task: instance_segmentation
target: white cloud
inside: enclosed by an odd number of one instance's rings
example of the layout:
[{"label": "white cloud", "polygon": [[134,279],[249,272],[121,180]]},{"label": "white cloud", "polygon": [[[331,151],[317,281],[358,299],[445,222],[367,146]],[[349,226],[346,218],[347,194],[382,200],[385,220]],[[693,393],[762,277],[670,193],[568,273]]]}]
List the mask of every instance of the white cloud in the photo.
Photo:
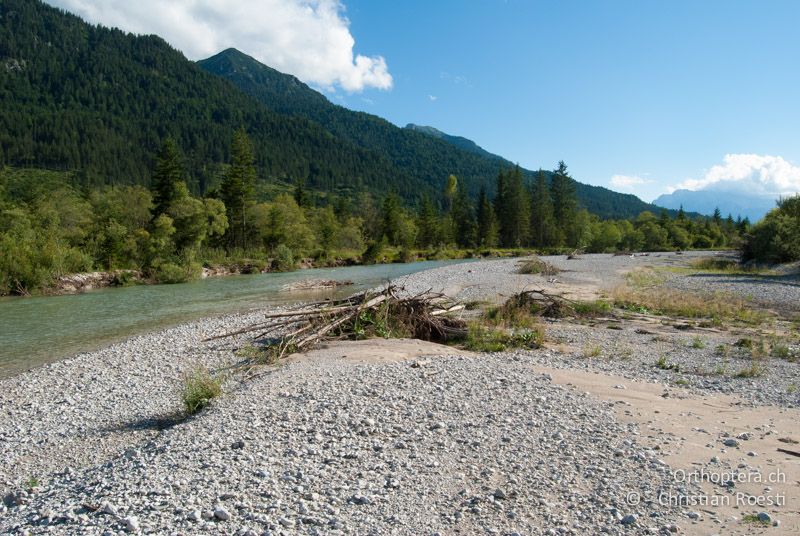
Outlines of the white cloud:
[{"label": "white cloud", "polygon": [[678,189],[727,191],[744,193],[753,195],[774,197],[791,195],[800,191],[800,167],[796,166],[779,156],[748,154],[728,154],[723,158],[723,163],[714,166],[708,170],[701,179],[688,179],[668,189],[670,193]]},{"label": "white cloud", "polygon": [[636,186],[639,186],[652,183],[654,182],[652,180],[643,178],[639,176],[619,175],[619,174],[611,177],[609,182],[612,187],[623,190],[634,190]]},{"label": "white cloud", "polygon": [[438,99],[438,97],[434,95],[428,95],[428,99],[433,102],[437,101]]},{"label": "white cloud", "polygon": [[349,29],[349,21],[344,15],[345,8],[340,0],[46,0],[52,4],[77,14],[91,22],[120,28],[133,33],[160,35],[192,59],[202,59],[230,47],[234,47],[283,72],[292,74],[304,81],[328,89],[338,86],[349,92],[359,92],[366,88],[390,89],[394,83],[384,57],[353,54],[355,41]]}]

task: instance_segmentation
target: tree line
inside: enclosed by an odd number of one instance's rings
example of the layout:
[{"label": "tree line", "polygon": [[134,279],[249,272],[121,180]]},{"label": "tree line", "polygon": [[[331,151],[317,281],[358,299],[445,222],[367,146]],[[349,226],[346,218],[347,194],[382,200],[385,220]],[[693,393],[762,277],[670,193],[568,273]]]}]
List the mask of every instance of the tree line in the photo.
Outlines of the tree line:
[{"label": "tree line", "polygon": [[723,219],[718,211],[712,218],[689,217],[681,210],[674,216],[644,212],[629,220],[602,220],[581,207],[575,195],[575,183],[562,161],[551,173],[540,172],[536,181],[527,182],[519,167],[501,170],[496,177],[492,196],[487,184],[473,200],[454,175],[448,176],[438,196],[425,194],[414,207],[392,191],[381,198],[366,190],[343,197],[307,188],[302,182],[265,194],[263,181],[257,180],[256,154],[248,134],[241,128],[232,137],[229,162],[221,168],[217,186],[201,197],[192,194],[188,186],[192,179],[177,141],[169,137],[158,153],[149,187],[131,186],[86,187],[74,174],[70,185],[59,172],[3,169],[0,182],[0,294],[25,293],[48,287],[58,275],[95,270],[135,269],[157,282],[175,282],[197,277],[203,265],[249,264],[255,269],[292,269],[300,259],[311,258],[319,265],[402,260],[459,256],[489,251],[495,248],[534,248],[542,252],[584,251],[597,252],[735,247],[749,229],[748,220]]}]

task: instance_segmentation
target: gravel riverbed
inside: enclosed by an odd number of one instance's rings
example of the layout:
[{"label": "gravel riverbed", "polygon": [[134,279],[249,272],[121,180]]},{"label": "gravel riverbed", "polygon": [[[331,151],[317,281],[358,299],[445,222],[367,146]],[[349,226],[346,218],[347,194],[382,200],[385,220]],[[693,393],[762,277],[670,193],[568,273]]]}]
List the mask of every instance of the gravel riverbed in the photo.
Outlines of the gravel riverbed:
[{"label": "gravel riverbed", "polygon": [[[651,381],[660,390],[682,378],[691,390],[736,393],[751,405],[799,406],[790,386],[800,383],[797,364],[774,359],[766,375],[748,380],[718,373],[724,357],[729,370],[737,368],[737,354],[716,355],[715,348],[732,342],[730,333],[701,332],[704,348],[692,348],[694,333],[637,332],[634,326],[616,329],[556,322],[546,325],[550,348],[533,351],[443,357],[393,363],[358,363],[341,359],[300,358],[245,382],[231,376],[223,396],[194,418],[179,418],[181,377],[200,364],[221,372],[237,360],[235,350],[248,342],[241,338],[203,342],[207,337],[237,329],[261,317],[262,311],[207,319],[134,338],[0,381],[0,474],[5,496],[0,509],[0,533],[19,534],[474,534],[650,534],[680,532],[688,524],[687,509],[658,503],[659,495],[692,493],[676,484],[658,451],[639,443],[637,426],[616,419],[612,403],[552,383],[536,366],[598,370],[629,378]],[[446,267],[416,274],[401,281],[408,290],[445,290],[463,300],[488,299],[534,285],[603,287],[623,281],[625,270],[657,262],[682,263],[681,255],[657,254],[645,257],[582,256],[579,260],[548,259],[565,269],[555,280],[513,274],[517,260],[488,261]],[[653,366],[662,353],[679,371]]]}]

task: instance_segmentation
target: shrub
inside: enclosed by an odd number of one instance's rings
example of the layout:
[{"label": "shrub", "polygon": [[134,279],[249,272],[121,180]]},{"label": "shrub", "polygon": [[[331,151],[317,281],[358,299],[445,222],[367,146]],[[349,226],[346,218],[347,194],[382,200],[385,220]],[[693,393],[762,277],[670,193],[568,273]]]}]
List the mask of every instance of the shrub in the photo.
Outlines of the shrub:
[{"label": "shrub", "polygon": [[220,378],[215,377],[205,368],[198,368],[184,378],[182,397],[185,409],[189,415],[195,414],[205,408],[211,400],[222,394],[222,382]]},{"label": "shrub", "polygon": [[156,267],[153,273],[153,277],[158,283],[169,284],[183,283],[195,278],[201,269],[200,265],[192,264],[183,267],[172,263],[163,263]]},{"label": "shrub", "polygon": [[745,238],[742,248],[742,255],[745,260],[754,260],[759,262],[772,263],[792,262],[800,259],[800,194],[780,200],[777,207],[768,213],[761,221],[756,224]]},{"label": "shrub", "polygon": [[279,244],[274,250],[273,259],[273,267],[278,271],[293,271],[296,267],[296,262],[292,250],[287,246],[283,244]]}]

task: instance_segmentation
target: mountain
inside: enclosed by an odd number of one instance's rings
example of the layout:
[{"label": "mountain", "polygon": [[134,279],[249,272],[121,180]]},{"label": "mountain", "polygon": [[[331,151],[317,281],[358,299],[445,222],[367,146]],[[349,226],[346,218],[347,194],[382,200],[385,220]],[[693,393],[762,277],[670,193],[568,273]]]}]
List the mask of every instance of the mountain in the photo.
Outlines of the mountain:
[{"label": "mountain", "polygon": [[[37,0],[0,0],[0,165],[69,171],[83,187],[104,184],[148,184],[155,155],[167,136],[174,136],[183,150],[195,193],[204,193],[214,188],[229,154],[232,133],[243,126],[253,141],[261,186],[304,181],[308,189],[345,194],[366,190],[380,195],[392,189],[413,203],[425,193],[439,195],[445,176],[456,174],[469,193],[475,195],[483,184],[492,189],[499,169],[513,164],[460,137],[398,127],[380,117],[339,107],[295,78],[271,69],[233,48],[196,64],[156,36],[141,36],[86,23],[79,18]],[[627,217],[656,208],[634,197],[579,183],[575,186],[582,205],[602,217]],[[536,172],[524,171],[530,180]]]},{"label": "mountain", "polygon": [[[454,173],[470,194],[475,195],[484,184],[490,191],[500,168],[514,165],[500,156],[489,153],[465,138],[448,135],[430,127],[401,128],[375,115],[353,111],[330,102],[322,95],[294,77],[279,72],[235,49],[229,49],[198,63],[201,67],[230,81],[273,111],[314,121],[339,138],[345,139],[386,159],[411,176],[416,181],[427,186],[423,191],[430,191],[431,185],[438,193],[445,177]],[[659,207],[644,202],[634,195],[617,193],[605,188],[578,183],[576,187],[578,198],[585,208],[604,218],[622,218],[633,217],[646,210],[659,211]],[[522,170],[529,180],[534,178],[536,171]]]},{"label": "mountain", "polygon": [[757,196],[738,192],[707,190],[700,190],[694,191],[683,189],[679,189],[670,194],[664,194],[654,200],[654,204],[671,209],[677,209],[682,206],[685,211],[691,211],[707,215],[712,215],[717,207],[723,216],[730,214],[735,218],[739,216],[748,218],[754,223],[759,220],[770,210],[776,207],[776,200],[770,196]]},{"label": "mountain", "polygon": [[444,140],[448,143],[466,151],[480,155],[488,158],[504,160],[501,157],[489,152],[478,145],[473,141],[463,137],[450,135],[443,132],[431,126],[423,126],[410,123],[405,128],[411,130],[417,131],[432,137]]},{"label": "mountain", "polygon": [[262,179],[305,179],[309,187],[328,191],[349,188],[363,188],[381,192],[393,187],[408,198],[418,194],[420,185],[386,159],[335,136],[311,120],[274,113],[226,81],[197,66],[157,36],[139,36],[86,23],[79,18],[35,0],[1,0],[0,5],[0,165],[79,171],[86,185],[109,183],[148,184],[155,153],[169,134],[176,138],[185,155],[195,191],[205,192],[218,177],[220,164],[227,161],[233,131],[244,125],[252,139]]}]

